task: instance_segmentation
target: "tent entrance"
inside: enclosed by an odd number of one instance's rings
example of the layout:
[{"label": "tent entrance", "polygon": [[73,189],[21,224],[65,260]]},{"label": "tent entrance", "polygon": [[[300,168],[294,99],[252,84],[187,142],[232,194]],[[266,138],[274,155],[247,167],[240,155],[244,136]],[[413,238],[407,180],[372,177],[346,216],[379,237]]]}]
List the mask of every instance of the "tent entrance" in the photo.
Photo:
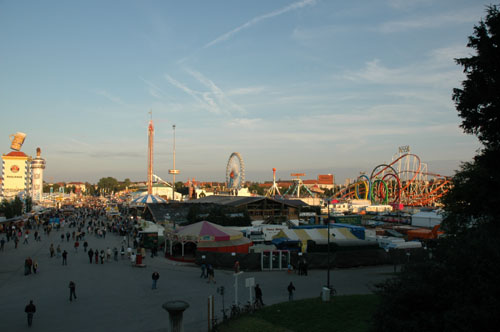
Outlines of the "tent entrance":
[{"label": "tent entrance", "polygon": [[286,250],[275,250],[271,251],[261,251],[261,271],[283,270],[287,269],[290,262],[290,251]]}]

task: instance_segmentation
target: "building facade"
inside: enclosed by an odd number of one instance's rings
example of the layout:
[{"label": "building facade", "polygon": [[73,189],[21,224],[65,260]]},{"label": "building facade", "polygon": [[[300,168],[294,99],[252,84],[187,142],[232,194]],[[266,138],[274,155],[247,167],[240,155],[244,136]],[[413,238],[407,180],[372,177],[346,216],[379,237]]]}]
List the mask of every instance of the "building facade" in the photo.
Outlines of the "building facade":
[{"label": "building facade", "polygon": [[0,189],[0,197],[10,200],[22,192],[25,196],[30,195],[31,187],[31,157],[20,151],[14,151],[2,156],[2,168],[3,180]]}]

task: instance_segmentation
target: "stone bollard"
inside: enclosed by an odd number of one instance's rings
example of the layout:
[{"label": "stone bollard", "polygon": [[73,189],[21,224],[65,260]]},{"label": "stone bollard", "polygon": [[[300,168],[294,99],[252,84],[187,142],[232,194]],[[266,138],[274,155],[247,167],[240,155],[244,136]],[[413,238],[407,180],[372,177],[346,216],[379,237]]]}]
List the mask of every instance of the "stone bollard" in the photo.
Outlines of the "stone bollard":
[{"label": "stone bollard", "polygon": [[183,312],[190,306],[187,302],[180,300],[176,300],[174,301],[170,301],[166,302],[162,305],[163,309],[169,312],[169,332],[183,332]]}]

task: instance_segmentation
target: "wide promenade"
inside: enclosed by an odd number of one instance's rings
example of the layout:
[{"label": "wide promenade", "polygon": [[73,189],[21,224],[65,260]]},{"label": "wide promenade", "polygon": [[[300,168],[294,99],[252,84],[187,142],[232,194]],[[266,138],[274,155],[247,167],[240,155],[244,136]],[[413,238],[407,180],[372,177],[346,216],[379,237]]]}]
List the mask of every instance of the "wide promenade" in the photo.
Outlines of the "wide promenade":
[{"label": "wide promenade", "polygon": [[[194,265],[173,262],[161,257],[146,257],[146,268],[132,267],[128,260],[119,258],[102,264],[89,263],[89,259],[82,246],[74,253],[73,240],[61,242],[60,232],[53,231],[49,237],[42,233],[42,242],[35,242],[31,233],[28,245],[21,242],[16,250],[13,241],[6,243],[4,251],[0,253],[0,331],[4,332],[29,330],[59,332],[68,331],[78,332],[97,331],[144,332],[168,331],[168,313],[161,307],[164,302],[172,300],[185,300],[191,305],[184,313],[184,331],[207,331],[207,299],[209,295],[215,295],[217,316],[221,317],[222,299],[216,290],[220,285],[226,288],[225,303],[227,308],[234,300],[234,277],[232,271],[215,270],[216,284],[207,284],[207,280],[200,278],[200,268]],[[296,288],[295,299],[319,296],[322,286],[326,284],[326,270],[312,270],[308,276],[289,275],[284,271],[262,272],[244,272],[239,278],[239,303],[246,303],[250,293],[244,286],[244,278],[253,277],[262,287],[264,304],[272,304],[288,300],[287,286],[291,280]],[[381,266],[355,269],[331,270],[331,280],[339,294],[364,294],[372,292],[373,284],[386,278],[393,266]],[[98,238],[92,235],[86,237],[90,249],[120,248],[121,238],[109,233],[105,238]],[[50,257],[49,248],[51,242],[68,251],[68,266],[62,266],[62,258]],[[37,308],[32,327],[28,327],[24,308],[32,298]],[[29,256],[39,264],[39,273],[24,276],[24,261]],[[68,285],[71,280],[76,283],[77,300],[70,302]],[[151,289],[153,271],[159,271],[158,290]]]}]

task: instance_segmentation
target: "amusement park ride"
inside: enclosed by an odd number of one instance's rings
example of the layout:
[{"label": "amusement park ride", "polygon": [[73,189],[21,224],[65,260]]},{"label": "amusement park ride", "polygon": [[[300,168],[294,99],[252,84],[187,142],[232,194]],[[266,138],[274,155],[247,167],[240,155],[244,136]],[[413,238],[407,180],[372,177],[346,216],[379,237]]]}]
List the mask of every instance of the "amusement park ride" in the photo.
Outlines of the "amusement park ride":
[{"label": "amusement park ride", "polygon": [[410,146],[402,146],[394,157],[390,163],[377,165],[372,171],[370,176],[363,174],[359,176],[355,182],[344,189],[335,194],[333,198],[340,199],[365,199],[369,200],[374,204],[390,204],[400,208],[401,205],[410,206],[429,206],[434,204],[450,189],[451,183],[451,177],[428,172],[427,168],[427,164],[423,163],[417,155],[410,153]]},{"label": "amusement park ride", "polygon": [[239,152],[233,152],[230,156],[227,164],[226,171],[226,180],[227,188],[230,192],[234,193],[241,189],[245,182],[245,168],[243,160]]}]

